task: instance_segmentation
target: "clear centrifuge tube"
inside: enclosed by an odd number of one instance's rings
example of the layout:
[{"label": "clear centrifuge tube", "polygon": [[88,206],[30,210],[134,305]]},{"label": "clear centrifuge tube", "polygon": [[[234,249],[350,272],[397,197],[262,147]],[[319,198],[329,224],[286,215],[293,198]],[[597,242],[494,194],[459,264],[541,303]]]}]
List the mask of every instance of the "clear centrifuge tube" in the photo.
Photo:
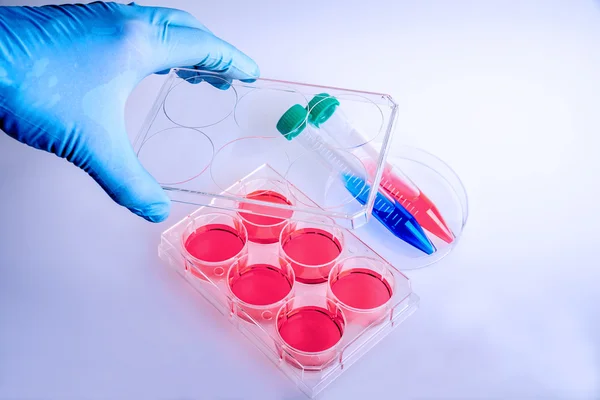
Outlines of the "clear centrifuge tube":
[{"label": "clear centrifuge tube", "polygon": [[[373,176],[377,169],[377,162],[379,158],[379,152],[372,146],[361,132],[351,124],[344,114],[342,110],[337,107],[341,104],[336,98],[325,93],[317,95],[308,104],[309,116],[309,123],[323,131],[337,146],[350,150],[363,162],[369,175]],[[399,169],[386,162],[380,185],[387,193],[412,213],[423,228],[448,243],[454,241],[454,236],[444,220],[438,209],[428,197],[404,174]]]},{"label": "clear centrifuge tube", "polygon": [[[277,130],[288,140],[294,140],[298,142],[304,147],[317,153],[324,162],[335,170],[339,174],[346,188],[363,206],[367,201],[370,189],[368,184],[362,174],[358,165],[324,142],[320,136],[315,133],[313,129],[307,127],[308,111],[303,107],[297,104],[286,111],[277,123]],[[389,198],[378,191],[373,209],[373,215],[390,231],[396,236],[413,246],[428,254],[435,252],[435,248],[424,232],[417,220],[397,201]]]}]

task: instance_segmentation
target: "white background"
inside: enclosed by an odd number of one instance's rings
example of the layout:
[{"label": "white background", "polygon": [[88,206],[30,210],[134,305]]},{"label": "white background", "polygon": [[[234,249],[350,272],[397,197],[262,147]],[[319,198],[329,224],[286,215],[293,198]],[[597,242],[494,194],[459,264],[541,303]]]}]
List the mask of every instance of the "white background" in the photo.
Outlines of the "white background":
[{"label": "white background", "polygon": [[[402,104],[396,143],[420,146],[447,161],[461,176],[470,198],[470,219],[459,247],[438,265],[408,274],[423,302],[417,313],[324,392],[321,399],[378,398],[461,399],[600,398],[600,215],[598,211],[600,166],[600,5],[592,1],[565,0],[443,1],[234,1],[218,2],[184,0],[152,3],[187,9],[216,33],[253,57],[260,64],[262,76],[389,93]],[[193,290],[162,265],[155,254],[160,234],[179,215],[160,225],[149,224],[113,204],[87,175],[55,156],[35,151],[1,134],[0,143],[0,399],[302,399],[302,394]],[[154,76],[144,80],[129,99],[126,114],[130,137],[136,134],[164,77]]]}]

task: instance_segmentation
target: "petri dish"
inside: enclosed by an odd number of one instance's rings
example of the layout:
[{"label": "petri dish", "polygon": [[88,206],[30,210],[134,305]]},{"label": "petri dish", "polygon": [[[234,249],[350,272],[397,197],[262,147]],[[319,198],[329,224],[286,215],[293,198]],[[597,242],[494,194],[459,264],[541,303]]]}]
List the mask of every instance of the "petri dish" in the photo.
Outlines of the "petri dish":
[{"label": "petri dish", "polygon": [[[389,163],[400,170],[431,200],[443,217],[454,237],[453,241],[449,243],[431,233],[423,226],[427,235],[436,248],[435,252],[430,255],[425,254],[400,241],[376,224],[370,224],[366,227],[373,235],[372,248],[385,259],[396,259],[401,270],[410,270],[426,267],[438,262],[448,255],[459,243],[468,219],[468,200],[465,188],[460,179],[449,165],[426,151],[406,146],[394,148],[393,154],[387,159]],[[407,209],[412,210],[407,204]]]}]

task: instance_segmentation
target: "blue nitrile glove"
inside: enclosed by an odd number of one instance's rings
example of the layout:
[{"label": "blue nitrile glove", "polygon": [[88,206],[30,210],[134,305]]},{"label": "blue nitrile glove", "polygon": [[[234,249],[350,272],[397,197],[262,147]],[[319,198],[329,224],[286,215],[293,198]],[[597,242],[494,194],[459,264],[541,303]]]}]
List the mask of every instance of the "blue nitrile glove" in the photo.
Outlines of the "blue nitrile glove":
[{"label": "blue nitrile glove", "polygon": [[154,73],[163,73],[173,67],[189,67],[220,72],[227,82],[234,80],[253,81],[260,73],[255,62],[232,46],[214,35],[191,15],[179,10],[112,3],[97,2],[92,4],[33,7],[0,7],[0,128],[14,138],[33,147],[51,152],[68,160],[85,171],[96,180],[113,200],[150,221],[157,222],[164,220],[169,215],[170,201],[159,185],[140,165],[126,134],[124,119],[124,107],[129,94],[144,77]]}]

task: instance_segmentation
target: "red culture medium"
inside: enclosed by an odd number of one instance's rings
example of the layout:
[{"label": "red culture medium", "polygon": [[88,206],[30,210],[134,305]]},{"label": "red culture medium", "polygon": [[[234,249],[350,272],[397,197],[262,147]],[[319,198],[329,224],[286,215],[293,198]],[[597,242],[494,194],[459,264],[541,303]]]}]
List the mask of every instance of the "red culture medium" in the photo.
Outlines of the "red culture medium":
[{"label": "red culture medium", "polygon": [[386,303],[392,296],[393,292],[389,283],[379,274],[369,269],[355,268],[343,272],[333,278],[330,284],[332,292],[341,302],[350,307],[364,310],[376,308]]},{"label": "red culture medium", "polygon": [[342,253],[342,246],[339,240],[327,231],[316,228],[304,228],[292,232],[283,239],[282,248],[286,255],[291,259],[290,263],[294,269],[297,281],[305,283],[318,283],[325,282],[328,277],[329,271],[333,266],[333,261]]},{"label": "red culture medium", "polygon": [[199,260],[207,262],[220,262],[228,260],[239,254],[244,247],[245,243],[244,239],[235,228],[224,224],[209,224],[199,228],[189,235],[185,242],[185,247],[189,254]]},{"label": "red culture medium", "polygon": [[283,316],[278,322],[278,330],[283,340],[291,347],[297,350],[305,352],[320,352],[331,348],[339,342],[343,334],[344,328],[344,322],[342,316],[338,313],[333,313],[322,307],[310,306],[306,306],[295,309]]},{"label": "red culture medium", "polygon": [[245,303],[260,306],[274,304],[283,299],[290,293],[293,284],[284,273],[281,269],[267,264],[257,264],[248,266],[230,279],[230,286],[231,290],[236,297]]}]

